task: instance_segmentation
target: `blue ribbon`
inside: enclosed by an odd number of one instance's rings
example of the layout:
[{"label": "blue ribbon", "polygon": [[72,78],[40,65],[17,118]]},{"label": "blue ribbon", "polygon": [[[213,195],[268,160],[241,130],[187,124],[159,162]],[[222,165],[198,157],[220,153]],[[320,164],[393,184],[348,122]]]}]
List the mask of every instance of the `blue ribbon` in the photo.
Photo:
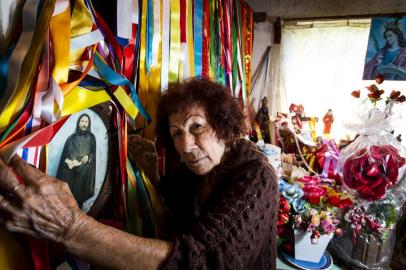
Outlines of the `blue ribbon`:
[{"label": "blue ribbon", "polygon": [[194,22],[194,52],[195,72],[195,76],[197,77],[201,77],[202,73],[202,14],[203,9],[202,6],[202,0],[195,0],[195,6],[194,15],[195,13]]},{"label": "blue ribbon", "polygon": [[153,11],[152,0],[148,0],[147,5],[147,17],[146,22],[147,20],[147,27],[146,36],[147,34],[146,41],[146,62],[145,60],[147,73],[150,74],[150,69],[152,62],[152,53],[153,33]]},{"label": "blue ribbon", "polygon": [[7,85],[8,64],[8,56],[3,56],[0,60],[0,99],[2,98],[6,89]]},{"label": "blue ribbon", "polygon": [[132,100],[140,112],[147,121],[149,124],[151,120],[151,118],[149,115],[146,111],[139,99],[133,84],[127,79],[126,78],[119,75],[112,70],[109,66],[104,63],[102,59],[97,52],[96,54],[95,52],[94,59],[94,64],[96,67],[97,71],[103,79],[107,82],[112,85],[125,85],[129,87],[131,91],[132,95]]},{"label": "blue ribbon", "polygon": [[[26,126],[26,132],[24,133],[29,134],[30,134],[32,129],[32,117],[31,119]],[[22,154],[22,158],[27,161],[28,159],[28,148],[23,148]]]}]

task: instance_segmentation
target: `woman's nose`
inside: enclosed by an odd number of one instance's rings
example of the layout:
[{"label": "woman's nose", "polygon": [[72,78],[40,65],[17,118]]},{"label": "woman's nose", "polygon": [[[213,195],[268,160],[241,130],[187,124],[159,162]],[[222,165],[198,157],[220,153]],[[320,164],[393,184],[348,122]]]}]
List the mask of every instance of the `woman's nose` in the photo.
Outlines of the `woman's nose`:
[{"label": "woman's nose", "polygon": [[182,151],[185,153],[190,153],[195,147],[196,149],[195,139],[194,135],[193,135],[189,133],[185,133],[183,137],[182,146]]}]

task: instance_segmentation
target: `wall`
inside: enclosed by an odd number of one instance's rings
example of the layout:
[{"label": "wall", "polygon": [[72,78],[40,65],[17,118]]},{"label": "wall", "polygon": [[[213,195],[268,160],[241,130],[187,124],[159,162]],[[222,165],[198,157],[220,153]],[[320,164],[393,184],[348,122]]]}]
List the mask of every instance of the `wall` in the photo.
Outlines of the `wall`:
[{"label": "wall", "polygon": [[268,17],[297,18],[326,17],[368,15],[372,14],[376,15],[383,14],[387,14],[406,13],[406,0],[246,0],[256,12],[267,12]]}]

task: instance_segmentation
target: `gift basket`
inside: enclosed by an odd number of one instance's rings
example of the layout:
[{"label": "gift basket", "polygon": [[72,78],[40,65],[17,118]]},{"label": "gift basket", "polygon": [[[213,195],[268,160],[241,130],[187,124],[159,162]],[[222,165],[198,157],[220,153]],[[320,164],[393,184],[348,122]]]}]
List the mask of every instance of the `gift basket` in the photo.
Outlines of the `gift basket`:
[{"label": "gift basket", "polygon": [[[369,92],[368,98],[363,101],[358,116],[359,122],[348,124],[347,127],[357,133],[356,139],[341,151],[338,163],[338,168],[343,180],[343,185],[356,199],[353,207],[342,212],[341,216],[343,227],[343,236],[333,240],[331,246],[335,255],[351,266],[366,269],[388,269],[393,251],[395,236],[395,228],[398,217],[401,216],[401,207],[405,201],[406,188],[405,171],[405,149],[391,132],[401,118],[394,110],[394,106],[400,102],[400,92],[394,91],[380,107],[377,102],[382,100],[381,95],[385,92],[374,85],[367,87]],[[354,91],[353,96],[360,97],[359,91]],[[367,106],[372,104],[372,108]]]}]

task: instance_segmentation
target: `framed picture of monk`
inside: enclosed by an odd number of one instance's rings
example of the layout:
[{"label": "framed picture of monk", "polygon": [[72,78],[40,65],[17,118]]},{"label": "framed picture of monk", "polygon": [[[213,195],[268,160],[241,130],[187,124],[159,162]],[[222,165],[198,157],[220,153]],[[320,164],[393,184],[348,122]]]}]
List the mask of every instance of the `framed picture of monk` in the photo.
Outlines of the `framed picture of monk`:
[{"label": "framed picture of monk", "polygon": [[71,115],[55,136],[48,146],[47,165],[47,173],[55,177],[68,183],[69,187],[75,198],[80,208],[89,215],[96,216],[103,206],[111,192],[110,173],[111,145],[111,132],[110,128],[112,106],[108,103],[104,103]]},{"label": "framed picture of monk", "polygon": [[406,17],[378,17],[371,20],[371,26],[368,44],[363,75],[363,80],[374,80],[377,75],[383,75],[386,80],[406,80]]}]

